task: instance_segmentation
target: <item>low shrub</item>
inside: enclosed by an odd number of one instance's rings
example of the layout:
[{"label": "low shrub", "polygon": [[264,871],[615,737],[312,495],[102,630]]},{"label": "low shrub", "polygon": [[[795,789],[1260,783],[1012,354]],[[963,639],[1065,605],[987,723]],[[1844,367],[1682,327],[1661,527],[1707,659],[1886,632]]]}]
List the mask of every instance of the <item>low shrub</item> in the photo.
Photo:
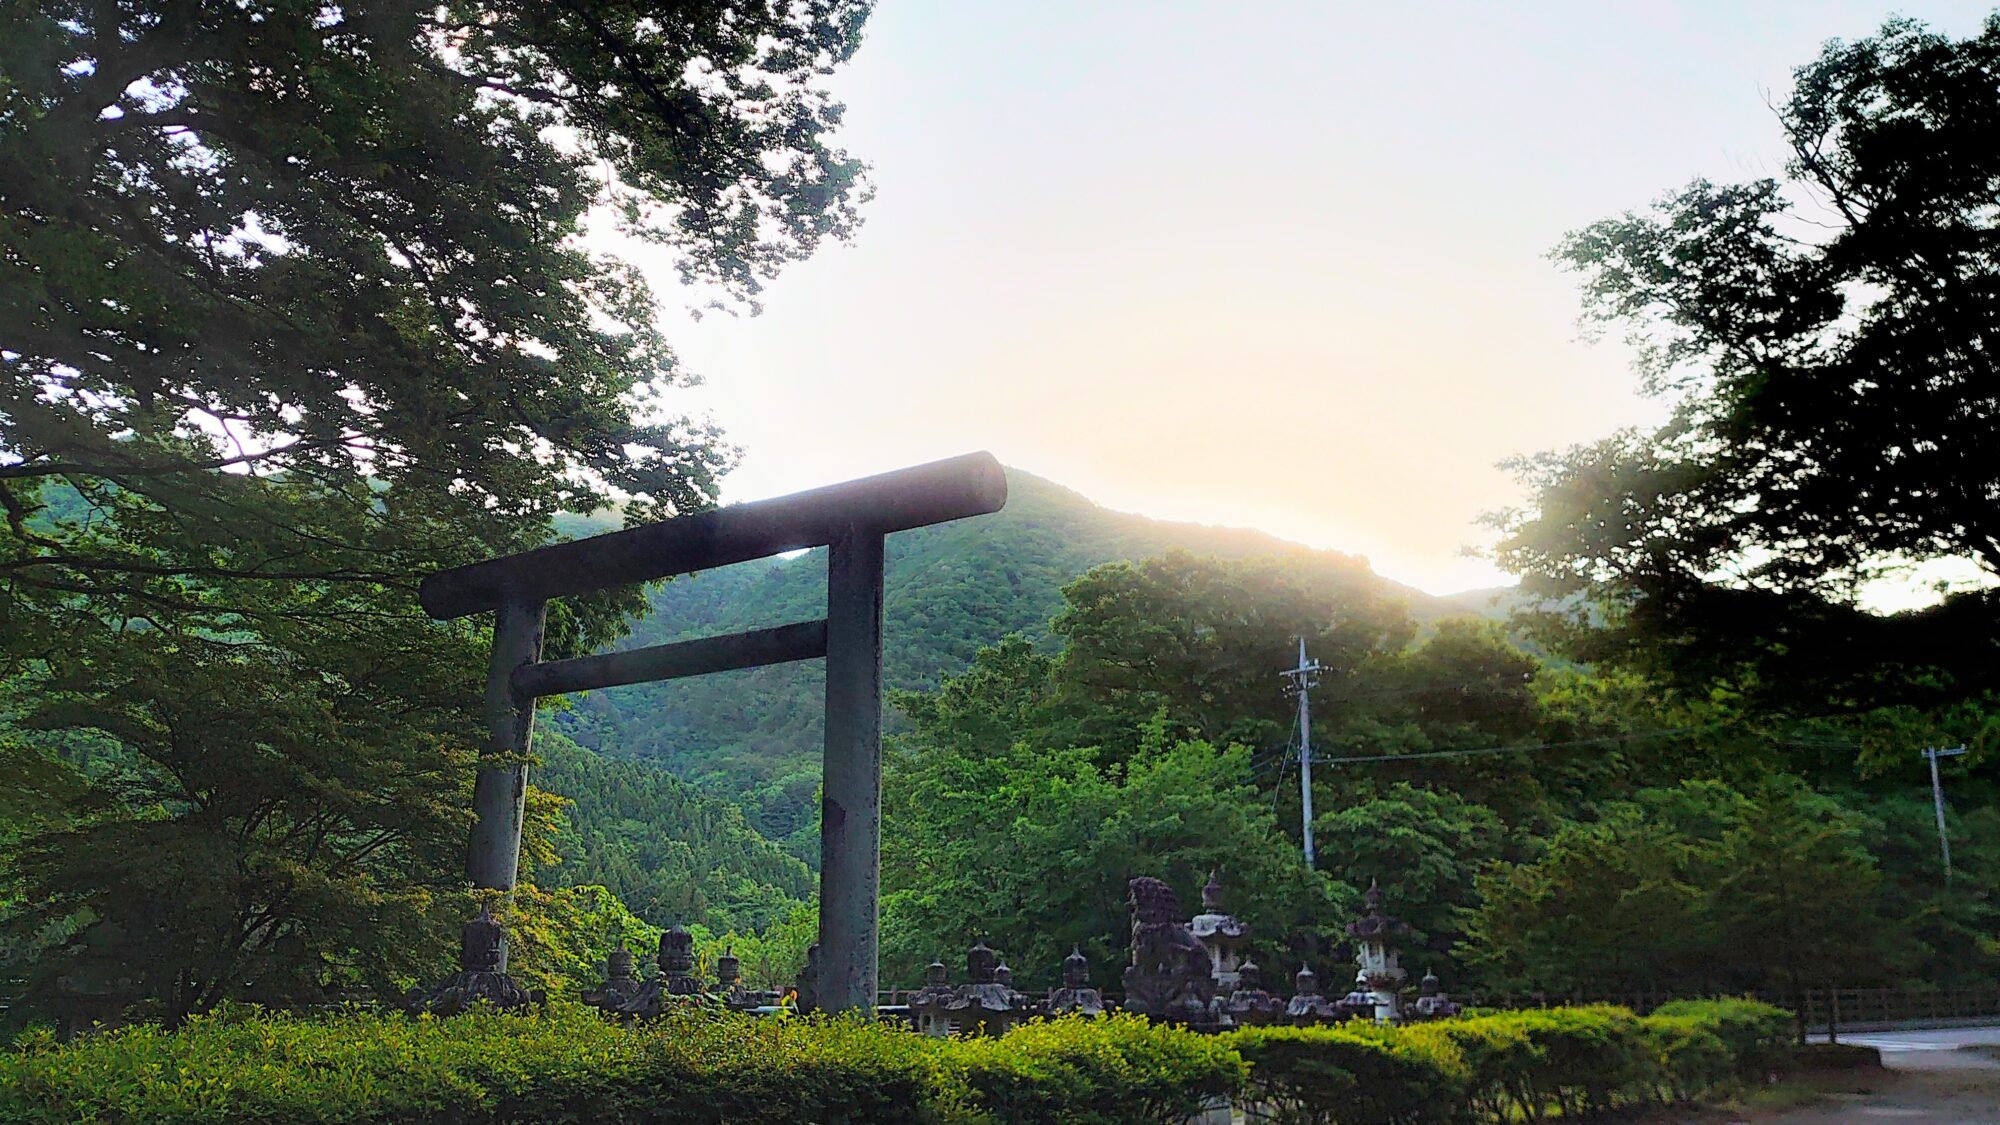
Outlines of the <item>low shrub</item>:
[{"label": "low shrub", "polygon": [[1737,1073],[1745,1078],[1757,1076],[1782,1063],[1787,1054],[1794,1024],[1794,1015],[1783,1008],[1746,998],[1721,998],[1717,999],[1674,1001],[1655,1008],[1652,1018],[1690,1018],[1725,1042],[1736,1062]]},{"label": "low shrub", "polygon": [[1523,1107],[1530,1103],[1533,1073],[1544,1053],[1531,1042],[1520,1022],[1497,1015],[1480,1015],[1420,1025],[1408,1029],[1448,1038],[1459,1051],[1466,1070],[1466,1109],[1477,1120],[1510,1121],[1510,1106]]},{"label": "low shrub", "polygon": [[912,1034],[854,1021],[753,1020],[746,1017],[673,1019],[642,1028],[621,1027],[578,1005],[556,1005],[528,1016],[481,1011],[443,1020],[356,1012],[305,1018],[276,1015],[195,1022],[175,1033],[144,1026],[91,1036],[60,1047],[0,1059],[0,1122],[162,1125],[433,1122],[448,1125],[535,1121],[676,1122],[789,1122],[803,1120],[952,1120],[965,1102],[934,1047]]},{"label": "low shrub", "polygon": [[970,1105],[995,1122],[1153,1123],[1180,1125],[1212,1098],[1237,1095],[1248,1075],[1246,1062],[1221,1039],[1154,1025],[1134,1015],[1097,1020],[1075,1017],[1033,1021],[1000,1038],[955,1039],[939,1044],[945,1066],[969,1091]]},{"label": "low shrub", "polygon": [[1605,1006],[1536,1009],[1492,1014],[1436,1024],[1460,1040],[1462,1050],[1472,1049],[1482,1085],[1472,1094],[1473,1107],[1497,1116],[1500,1107],[1509,1104],[1522,1116],[1539,1121],[1552,1107],[1568,1118],[1648,1098],[1658,1070],[1638,1018],[1627,1009]]},{"label": "low shrub", "polygon": [[1738,1075],[1739,1061],[1726,1042],[1694,1016],[1653,1016],[1642,1020],[1642,1031],[1657,1068],[1654,1085],[1660,1089],[1663,1101],[1676,1102],[1690,1101],[1727,1083]]},{"label": "low shrub", "polygon": [[1269,1027],[1238,1030],[1221,1037],[1250,1064],[1246,1100],[1257,1108],[1257,1120],[1296,1125],[1357,1122],[1408,1125],[1452,1122],[1466,1099],[1468,1072],[1458,1048],[1447,1036],[1427,1034],[1428,1028],[1382,1029],[1362,1024],[1346,1028]]},{"label": "low shrub", "polygon": [[1035,1021],[999,1039],[932,1040],[895,1027],[856,1020],[693,1014],[635,1027],[614,1023],[579,1005],[560,1003],[526,1016],[484,1011],[440,1021],[354,1011],[308,1017],[233,1013],[196,1021],[176,1032],[141,1026],[58,1044],[40,1037],[0,1056],[0,1124],[219,1125],[587,1122],[626,1125],[673,1122],[1155,1123],[1176,1125],[1215,1097],[1234,1096],[1261,1121],[1352,1125],[1415,1125],[1571,1117],[1647,1099],[1687,1099],[1727,1084],[1784,1041],[1784,1012],[1741,1000],[1678,1006],[1642,1020],[1623,1008],[1593,1007],[1504,1012],[1402,1027],[1251,1028],[1208,1037],[1127,1017]]},{"label": "low shrub", "polygon": [[261,1014],[197,1020],[178,1032],[136,1027],[0,1056],[0,1122],[39,1125],[269,1125],[303,1123],[486,1125],[503,1122],[940,1122],[1181,1123],[1211,1097],[1234,1095],[1246,1077],[1243,1059],[1219,1040],[1130,1018],[1036,1021],[1000,1039],[936,1040],[891,1025],[828,1018],[794,1019],[700,1013],[637,1026],[619,1025],[580,1005],[558,1003],[541,1012],[516,1016],[486,1010],[441,1020],[357,1012],[311,1017]]}]

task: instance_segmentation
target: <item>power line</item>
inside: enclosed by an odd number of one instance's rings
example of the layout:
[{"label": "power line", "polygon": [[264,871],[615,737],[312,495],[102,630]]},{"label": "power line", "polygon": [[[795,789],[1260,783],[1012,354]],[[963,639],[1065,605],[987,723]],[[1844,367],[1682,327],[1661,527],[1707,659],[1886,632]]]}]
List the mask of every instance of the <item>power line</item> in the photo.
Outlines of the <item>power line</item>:
[{"label": "power line", "polygon": [[1391,761],[1409,761],[1439,758],[1488,756],[1613,743],[1629,742],[1681,736],[1731,725],[1729,721],[1708,724],[1600,737],[1478,749],[1426,751],[1412,753],[1320,758],[1312,759],[1317,763],[1334,765]]}]

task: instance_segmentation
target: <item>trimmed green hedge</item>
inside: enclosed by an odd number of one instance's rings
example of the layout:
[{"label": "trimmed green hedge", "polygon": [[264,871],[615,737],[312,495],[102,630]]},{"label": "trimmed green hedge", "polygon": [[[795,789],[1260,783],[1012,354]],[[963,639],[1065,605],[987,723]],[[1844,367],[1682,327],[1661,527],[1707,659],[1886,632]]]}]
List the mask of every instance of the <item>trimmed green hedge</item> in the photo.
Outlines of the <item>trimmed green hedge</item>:
[{"label": "trimmed green hedge", "polygon": [[1246,1099],[1257,1107],[1261,1120],[1297,1125],[1427,1125],[1468,1120],[1500,1122],[1543,1119],[1553,1112],[1571,1119],[1629,1106],[1689,1101],[1757,1072],[1782,1051],[1791,1017],[1783,1010],[1747,1000],[1680,1003],[1644,1019],[1623,1008],[1600,1006],[1502,1012],[1397,1028],[1266,1028],[1242,1030],[1223,1036],[1252,1065]]},{"label": "trimmed green hedge", "polygon": [[945,1065],[966,1088],[978,1119],[1009,1122],[1063,1122],[1087,1125],[1138,1122],[1180,1125],[1210,1098],[1234,1096],[1243,1086],[1249,1071],[1242,1057],[1217,1038],[1154,1025],[1138,1017],[1118,1016],[1096,1022],[1074,1017],[1032,1021],[999,1038],[938,1041]]},{"label": "trimmed green hedge", "polygon": [[1222,1036],[1250,1065],[1249,1103],[1259,1111],[1254,1120],[1284,1123],[1378,1122],[1417,1125],[1455,1121],[1469,1094],[1470,1071],[1456,1043],[1430,1026],[1390,1030],[1363,1025],[1350,1028],[1288,1027],[1247,1028]]},{"label": "trimmed green hedge", "polygon": [[578,1005],[560,1004],[528,1016],[483,1012],[442,1020],[356,1012],[310,1017],[259,1014],[212,1016],[173,1033],[143,1026],[58,1044],[40,1039],[0,1058],[0,1122],[33,1125],[342,1125],[721,1122],[1152,1123],[1178,1125],[1213,1097],[1233,1097],[1273,1122],[1405,1125],[1574,1117],[1623,1106],[1690,1099],[1731,1084],[1781,1056],[1790,1016],[1747,1000],[1677,1004],[1645,1019],[1610,1006],[1505,1012],[1403,1027],[1257,1028],[1208,1037],[1127,1017],[1036,1021],[999,1039],[938,1040],[863,1021],[688,1015],[638,1027],[613,1023]]},{"label": "trimmed green hedge", "polygon": [[1028,1122],[1182,1122],[1210,1096],[1233,1094],[1244,1082],[1245,1064],[1217,1040],[1150,1025],[1138,1018],[1042,1021],[999,1040],[939,1040],[856,1020],[688,1016],[637,1026],[618,1025],[579,1005],[557,1004],[535,1014],[474,1013],[442,1020],[356,1012],[306,1018],[275,1015],[207,1018],[174,1033],[142,1026],[88,1037],[66,1045],[42,1044],[0,1059],[0,1122],[40,1125],[290,1125],[294,1123],[487,1125],[491,1123]]},{"label": "trimmed green hedge", "polygon": [[1749,1077],[1782,1066],[1789,1057],[1795,1016],[1786,1010],[1756,1001],[1741,999],[1720,999],[1696,1001],[1675,1001],[1656,1008],[1649,1018],[1685,1018],[1694,1020],[1724,1041],[1734,1059],[1740,1074]]}]

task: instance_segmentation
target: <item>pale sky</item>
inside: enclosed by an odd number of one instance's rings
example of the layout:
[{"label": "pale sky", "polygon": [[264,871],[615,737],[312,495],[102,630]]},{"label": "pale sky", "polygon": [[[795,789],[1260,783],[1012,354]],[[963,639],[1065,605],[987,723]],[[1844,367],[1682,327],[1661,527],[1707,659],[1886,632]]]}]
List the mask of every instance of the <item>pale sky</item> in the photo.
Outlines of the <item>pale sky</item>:
[{"label": "pale sky", "polygon": [[1496,462],[1657,418],[1660,407],[1639,399],[1621,347],[1579,343],[1575,284],[1544,256],[1564,232],[1647,202],[1697,176],[1736,181],[1778,172],[1784,151],[1768,104],[1825,39],[1864,37],[1897,11],[1959,36],[1975,32],[1989,3],[1773,2],[1151,3],[886,0],[869,22],[864,46],[834,86],[849,104],[843,142],[872,165],[876,194],[853,246],[828,248],[770,286],[763,316],[690,319],[663,273],[664,322],[685,363],[709,381],[669,405],[714,416],[745,453],[724,500],[755,499],[980,448],[1112,507],[1164,518],[1251,527],[1368,557],[1380,573],[1436,593],[1498,583],[1506,576],[1459,550],[1489,542],[1476,516],[1522,498]]}]

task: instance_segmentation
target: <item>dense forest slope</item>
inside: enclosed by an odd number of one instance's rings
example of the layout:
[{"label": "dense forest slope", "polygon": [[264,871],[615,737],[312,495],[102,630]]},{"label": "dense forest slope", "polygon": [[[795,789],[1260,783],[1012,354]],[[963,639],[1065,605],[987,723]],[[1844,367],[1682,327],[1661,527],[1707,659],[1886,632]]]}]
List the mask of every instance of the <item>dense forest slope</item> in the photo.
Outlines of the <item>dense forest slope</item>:
[{"label": "dense forest slope", "polygon": [[560,861],[545,881],[554,886],[604,884],[638,915],[657,925],[697,921],[718,929],[761,929],[812,891],[813,877],[806,866],[751,829],[734,803],[706,793],[650,764],[609,759],[577,745],[558,731],[542,730],[534,748],[541,764],[535,772],[535,785],[570,799],[554,841]]},{"label": "dense forest slope", "polygon": [[[1063,603],[1061,588],[1098,563],[1155,556],[1177,548],[1214,557],[1330,556],[1261,532],[1166,522],[1104,509],[1069,489],[1012,469],[1008,507],[996,515],[900,533],[889,540],[886,586],[886,679],[894,688],[924,688],[967,666],[978,649],[1014,632],[1053,648],[1047,624]],[[821,667],[817,661],[585,694],[559,723],[577,742],[612,756],[654,761],[717,792],[739,799],[762,832],[781,839],[809,826],[819,769]],[[639,623],[627,645],[639,646],[814,618],[824,614],[824,556],[818,551],[712,571],[666,583],[652,593],[653,614]],[[1475,611],[1369,575],[1389,593],[1404,598],[1417,620]]]}]

